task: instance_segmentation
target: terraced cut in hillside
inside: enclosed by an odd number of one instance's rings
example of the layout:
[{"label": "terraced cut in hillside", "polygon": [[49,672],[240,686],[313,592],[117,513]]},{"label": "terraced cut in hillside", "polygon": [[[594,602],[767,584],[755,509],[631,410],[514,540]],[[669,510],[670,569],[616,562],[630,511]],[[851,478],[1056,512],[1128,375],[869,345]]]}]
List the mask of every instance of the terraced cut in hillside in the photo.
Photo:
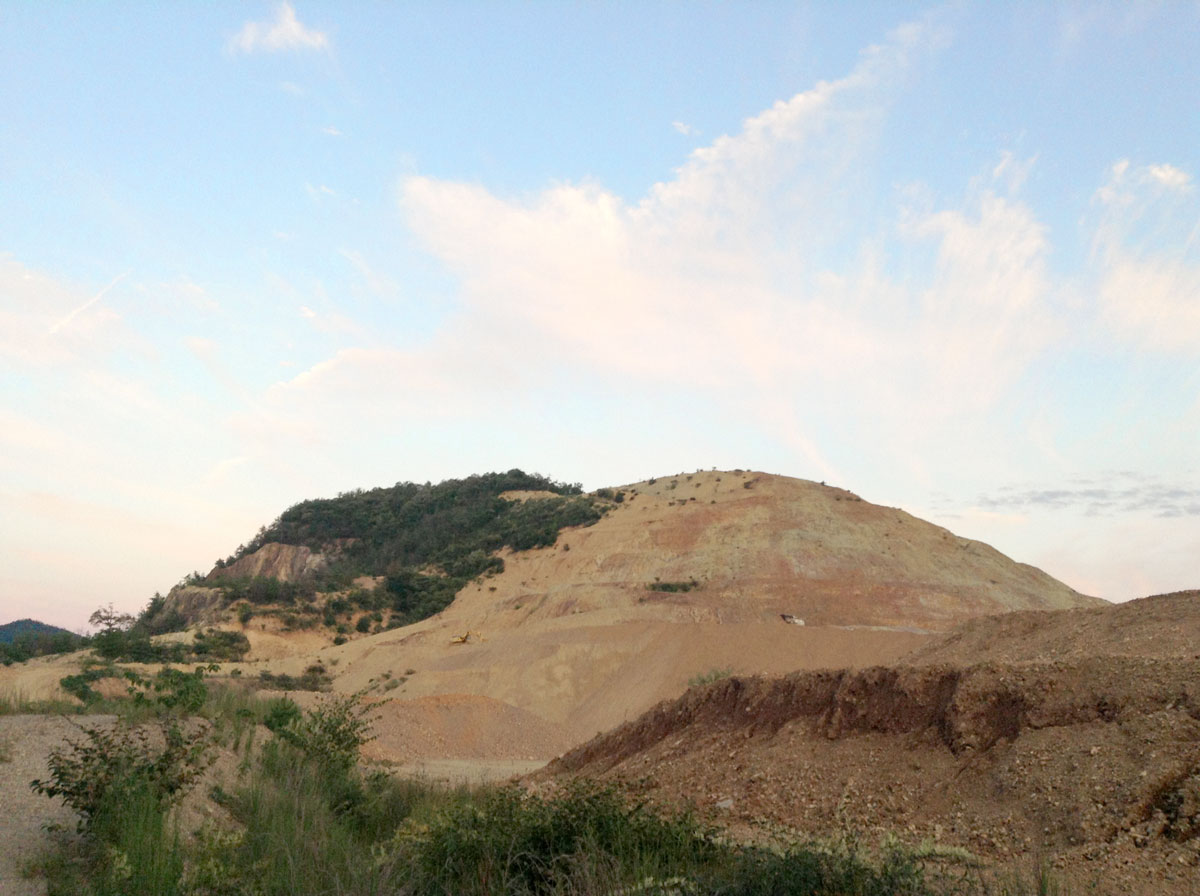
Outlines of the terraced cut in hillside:
[{"label": "terraced cut in hillside", "polygon": [[[914,664],[850,671],[801,672],[775,679],[729,679],[691,692],[562,756],[541,773],[543,780],[578,775],[615,779],[653,799],[692,803],[751,835],[764,820],[818,834],[835,826],[959,845],[990,861],[1031,864],[1044,858],[1083,892],[1181,895],[1200,891],[1200,593],[1189,592],[1103,609],[1039,614],[1036,629],[1040,647],[1028,644],[1030,614],[983,619],[917,651]],[[1043,649],[1038,659],[991,659],[1033,654]],[[946,661],[966,655],[975,662]],[[1146,656],[1137,651],[1154,640]]]}]

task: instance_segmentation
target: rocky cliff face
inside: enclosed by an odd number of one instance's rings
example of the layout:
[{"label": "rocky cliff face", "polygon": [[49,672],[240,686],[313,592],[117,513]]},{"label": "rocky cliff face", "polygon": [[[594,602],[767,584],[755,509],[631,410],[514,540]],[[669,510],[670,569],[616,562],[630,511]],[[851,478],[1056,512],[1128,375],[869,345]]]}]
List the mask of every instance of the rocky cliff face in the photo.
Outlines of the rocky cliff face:
[{"label": "rocky cliff face", "polygon": [[272,543],[268,543],[254,553],[242,557],[228,566],[214,568],[207,577],[208,581],[220,582],[221,580],[264,577],[272,578],[287,582],[295,582],[323,568],[328,562],[327,555],[312,551],[309,547]]}]

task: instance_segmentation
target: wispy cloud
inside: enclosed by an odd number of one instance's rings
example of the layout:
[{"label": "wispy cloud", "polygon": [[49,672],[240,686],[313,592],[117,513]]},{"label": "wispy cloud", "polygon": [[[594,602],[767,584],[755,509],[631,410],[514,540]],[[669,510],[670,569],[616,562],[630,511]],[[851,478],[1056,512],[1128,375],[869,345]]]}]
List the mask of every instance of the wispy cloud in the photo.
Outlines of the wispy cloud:
[{"label": "wispy cloud", "polygon": [[[812,426],[811,416],[851,404],[884,409],[885,425],[916,429],[932,416],[945,417],[986,406],[1045,346],[1057,327],[1047,306],[1045,229],[1027,207],[1006,193],[1014,172],[1002,166],[995,182],[972,188],[955,207],[896,208],[894,221],[856,215],[847,190],[873,150],[891,93],[914,59],[941,44],[934,28],[900,28],[886,44],[870,49],[848,77],[819,84],[748,119],[738,134],[723,136],[694,151],[672,177],[632,204],[593,184],[554,186],[530,201],[511,201],[474,185],[411,176],[402,183],[401,204],[414,231],[460,280],[469,313],[496,333],[537,334],[547,360],[557,357],[609,374],[739,396],[771,392],[774,422],[781,403],[800,413],[797,434]],[[898,227],[924,276],[894,278],[888,269],[905,264],[880,255],[875,244]]]},{"label": "wispy cloud", "polygon": [[1200,354],[1200,210],[1190,173],[1168,164],[1137,166],[1125,159],[1113,165],[1107,180],[1096,192],[1093,203],[1096,215],[1093,254],[1098,264],[1100,308],[1104,320],[1118,339],[1156,350],[1189,354]]},{"label": "wispy cloud", "polygon": [[1167,482],[1131,471],[1122,471],[1047,487],[1025,486],[1005,487],[990,495],[980,496],[977,505],[988,510],[1007,511],[1072,511],[1091,516],[1102,516],[1122,514],[1147,514],[1163,518],[1200,517],[1200,488],[1189,482]]},{"label": "wispy cloud", "polygon": [[129,336],[121,324],[120,316],[102,301],[128,274],[122,274],[90,296],[77,288],[24,265],[7,254],[0,253],[0,356],[8,361],[39,365],[68,363],[88,354],[110,350],[116,341]]},{"label": "wispy cloud", "polygon": [[129,275],[132,271],[126,271],[115,278],[87,301],[71,311],[66,315],[53,323],[48,330],[48,334],[53,334],[66,327],[81,314],[99,302],[110,290]]},{"label": "wispy cloud", "polygon": [[230,39],[227,46],[231,52],[250,53],[261,51],[272,52],[287,50],[326,50],[329,45],[328,36],[323,32],[309,27],[300,22],[292,5],[285,2],[277,6],[275,20],[270,22],[246,22],[238,33]]},{"label": "wispy cloud", "polygon": [[699,132],[694,126],[680,121],[672,121],[672,127],[677,133],[688,137],[697,135]]}]

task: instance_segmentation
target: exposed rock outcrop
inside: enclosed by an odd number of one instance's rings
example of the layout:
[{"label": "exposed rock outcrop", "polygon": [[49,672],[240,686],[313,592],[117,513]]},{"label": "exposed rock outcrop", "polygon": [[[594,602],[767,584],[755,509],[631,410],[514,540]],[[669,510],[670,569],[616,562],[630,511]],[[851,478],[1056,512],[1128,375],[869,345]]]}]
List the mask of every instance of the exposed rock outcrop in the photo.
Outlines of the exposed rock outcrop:
[{"label": "exposed rock outcrop", "polygon": [[253,553],[243,556],[228,566],[214,568],[207,576],[208,581],[249,578],[267,577],[286,582],[296,582],[324,568],[330,562],[326,554],[312,551],[309,547],[276,543],[268,543]]}]

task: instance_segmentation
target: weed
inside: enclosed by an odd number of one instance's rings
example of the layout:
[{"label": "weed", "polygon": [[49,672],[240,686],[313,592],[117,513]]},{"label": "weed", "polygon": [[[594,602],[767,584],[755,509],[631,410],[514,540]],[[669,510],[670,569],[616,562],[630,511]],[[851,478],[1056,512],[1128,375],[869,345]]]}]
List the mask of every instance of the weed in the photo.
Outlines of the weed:
[{"label": "weed", "polygon": [[650,591],[673,593],[685,593],[699,588],[702,584],[694,577],[686,581],[675,581],[667,582],[657,581],[646,584],[646,589]]},{"label": "weed", "polygon": [[706,672],[692,677],[688,682],[688,687],[699,687],[717,681],[731,677],[732,673],[732,669],[728,668],[712,668]]},{"label": "weed", "polygon": [[33,700],[20,693],[0,696],[0,716],[25,714],[42,715],[67,715],[79,713],[82,708],[77,702],[62,700]]}]

